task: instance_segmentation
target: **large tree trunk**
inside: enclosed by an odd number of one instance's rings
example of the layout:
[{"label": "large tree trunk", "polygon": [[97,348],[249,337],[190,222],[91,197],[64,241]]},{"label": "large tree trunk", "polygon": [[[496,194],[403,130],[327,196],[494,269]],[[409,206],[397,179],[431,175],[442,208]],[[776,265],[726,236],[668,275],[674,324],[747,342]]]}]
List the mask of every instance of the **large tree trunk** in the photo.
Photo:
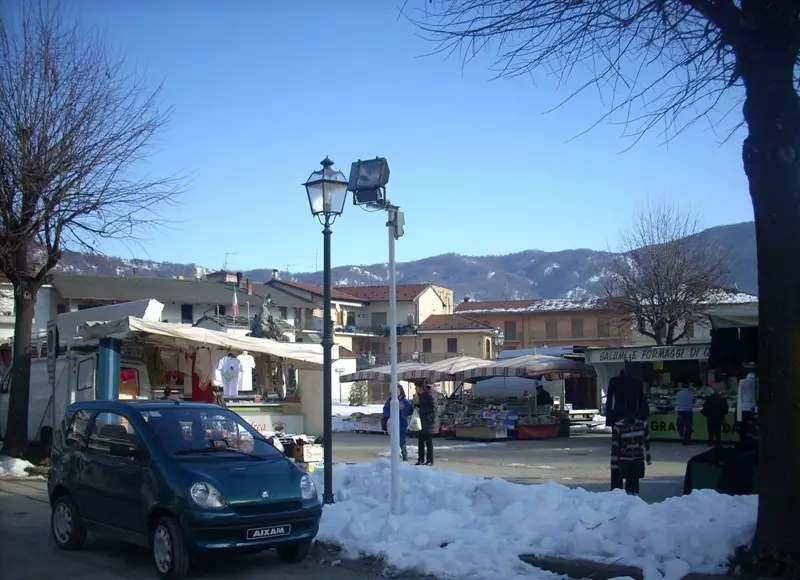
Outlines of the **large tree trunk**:
[{"label": "large tree trunk", "polygon": [[797,258],[800,254],[800,102],[793,83],[794,55],[788,44],[757,38],[746,50],[738,55],[746,90],[744,113],[749,132],[743,148],[743,158],[753,204],[756,228],[759,290],[759,351],[760,469],[763,485],[759,499],[758,521],[753,548],[758,552],[800,556],[800,536],[795,528],[800,518],[800,271],[797,267]]},{"label": "large tree trunk", "polygon": [[23,280],[14,288],[15,320],[10,397],[6,431],[2,449],[2,454],[19,457],[24,456],[29,447],[28,426],[28,417],[30,382],[30,358],[33,318],[38,285]]}]

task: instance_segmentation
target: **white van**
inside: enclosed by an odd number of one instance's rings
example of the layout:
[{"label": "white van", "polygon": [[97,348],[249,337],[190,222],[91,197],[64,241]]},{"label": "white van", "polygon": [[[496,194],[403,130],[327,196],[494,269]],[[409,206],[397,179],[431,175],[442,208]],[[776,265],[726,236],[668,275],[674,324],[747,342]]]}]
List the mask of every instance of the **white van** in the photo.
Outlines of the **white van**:
[{"label": "white van", "polygon": [[[96,396],[98,355],[96,351],[72,353],[56,358],[55,383],[54,387],[49,382],[46,358],[31,359],[31,372],[28,417],[28,437],[30,441],[46,446],[50,445],[54,431],[53,426],[57,426],[68,405],[77,401],[94,400]],[[137,357],[128,357],[122,356],[119,399],[148,399],[152,397],[152,390],[146,366],[143,360]],[[0,440],[4,437],[7,423],[12,372],[8,371],[0,384]]]}]

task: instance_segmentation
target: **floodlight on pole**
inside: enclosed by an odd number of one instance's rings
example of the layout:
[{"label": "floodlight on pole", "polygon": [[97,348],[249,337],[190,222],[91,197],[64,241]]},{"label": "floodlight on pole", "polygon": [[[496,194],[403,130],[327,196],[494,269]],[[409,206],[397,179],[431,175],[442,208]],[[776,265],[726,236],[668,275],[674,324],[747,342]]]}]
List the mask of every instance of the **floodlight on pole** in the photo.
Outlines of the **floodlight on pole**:
[{"label": "floodlight on pole", "polygon": [[389,303],[388,323],[390,331],[390,415],[389,422],[391,458],[390,501],[391,513],[398,516],[401,508],[400,493],[400,412],[398,396],[398,382],[397,371],[398,355],[397,332],[397,298],[395,241],[403,235],[405,222],[403,213],[386,198],[385,187],[389,180],[390,171],[387,160],[381,157],[366,161],[360,160],[352,164],[347,187],[353,194],[353,203],[357,205],[385,209],[388,215],[387,226],[389,242]]}]

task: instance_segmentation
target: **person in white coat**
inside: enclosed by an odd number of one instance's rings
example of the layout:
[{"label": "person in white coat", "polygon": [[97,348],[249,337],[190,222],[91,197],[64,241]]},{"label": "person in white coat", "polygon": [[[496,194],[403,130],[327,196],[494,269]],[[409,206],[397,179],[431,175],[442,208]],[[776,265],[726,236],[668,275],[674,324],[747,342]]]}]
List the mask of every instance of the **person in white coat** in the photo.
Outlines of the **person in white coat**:
[{"label": "person in white coat", "polygon": [[740,434],[740,441],[746,441],[749,435],[748,430],[749,423],[752,423],[752,416],[757,410],[758,384],[758,379],[754,370],[750,370],[744,379],[740,379],[738,387],[736,411]]}]

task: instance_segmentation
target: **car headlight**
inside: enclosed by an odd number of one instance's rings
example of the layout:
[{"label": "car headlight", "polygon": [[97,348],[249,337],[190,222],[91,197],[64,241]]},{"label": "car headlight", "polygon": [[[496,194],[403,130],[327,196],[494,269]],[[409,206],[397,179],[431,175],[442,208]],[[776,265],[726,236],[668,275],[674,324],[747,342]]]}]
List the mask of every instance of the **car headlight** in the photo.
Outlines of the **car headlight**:
[{"label": "car headlight", "polygon": [[303,500],[314,499],[317,497],[317,490],[314,482],[309,476],[304,474],[300,480],[300,484],[301,496]]},{"label": "car headlight", "polygon": [[225,506],[225,501],[221,494],[213,485],[203,482],[196,482],[190,489],[190,495],[195,504],[201,507],[208,508],[220,508]]}]

